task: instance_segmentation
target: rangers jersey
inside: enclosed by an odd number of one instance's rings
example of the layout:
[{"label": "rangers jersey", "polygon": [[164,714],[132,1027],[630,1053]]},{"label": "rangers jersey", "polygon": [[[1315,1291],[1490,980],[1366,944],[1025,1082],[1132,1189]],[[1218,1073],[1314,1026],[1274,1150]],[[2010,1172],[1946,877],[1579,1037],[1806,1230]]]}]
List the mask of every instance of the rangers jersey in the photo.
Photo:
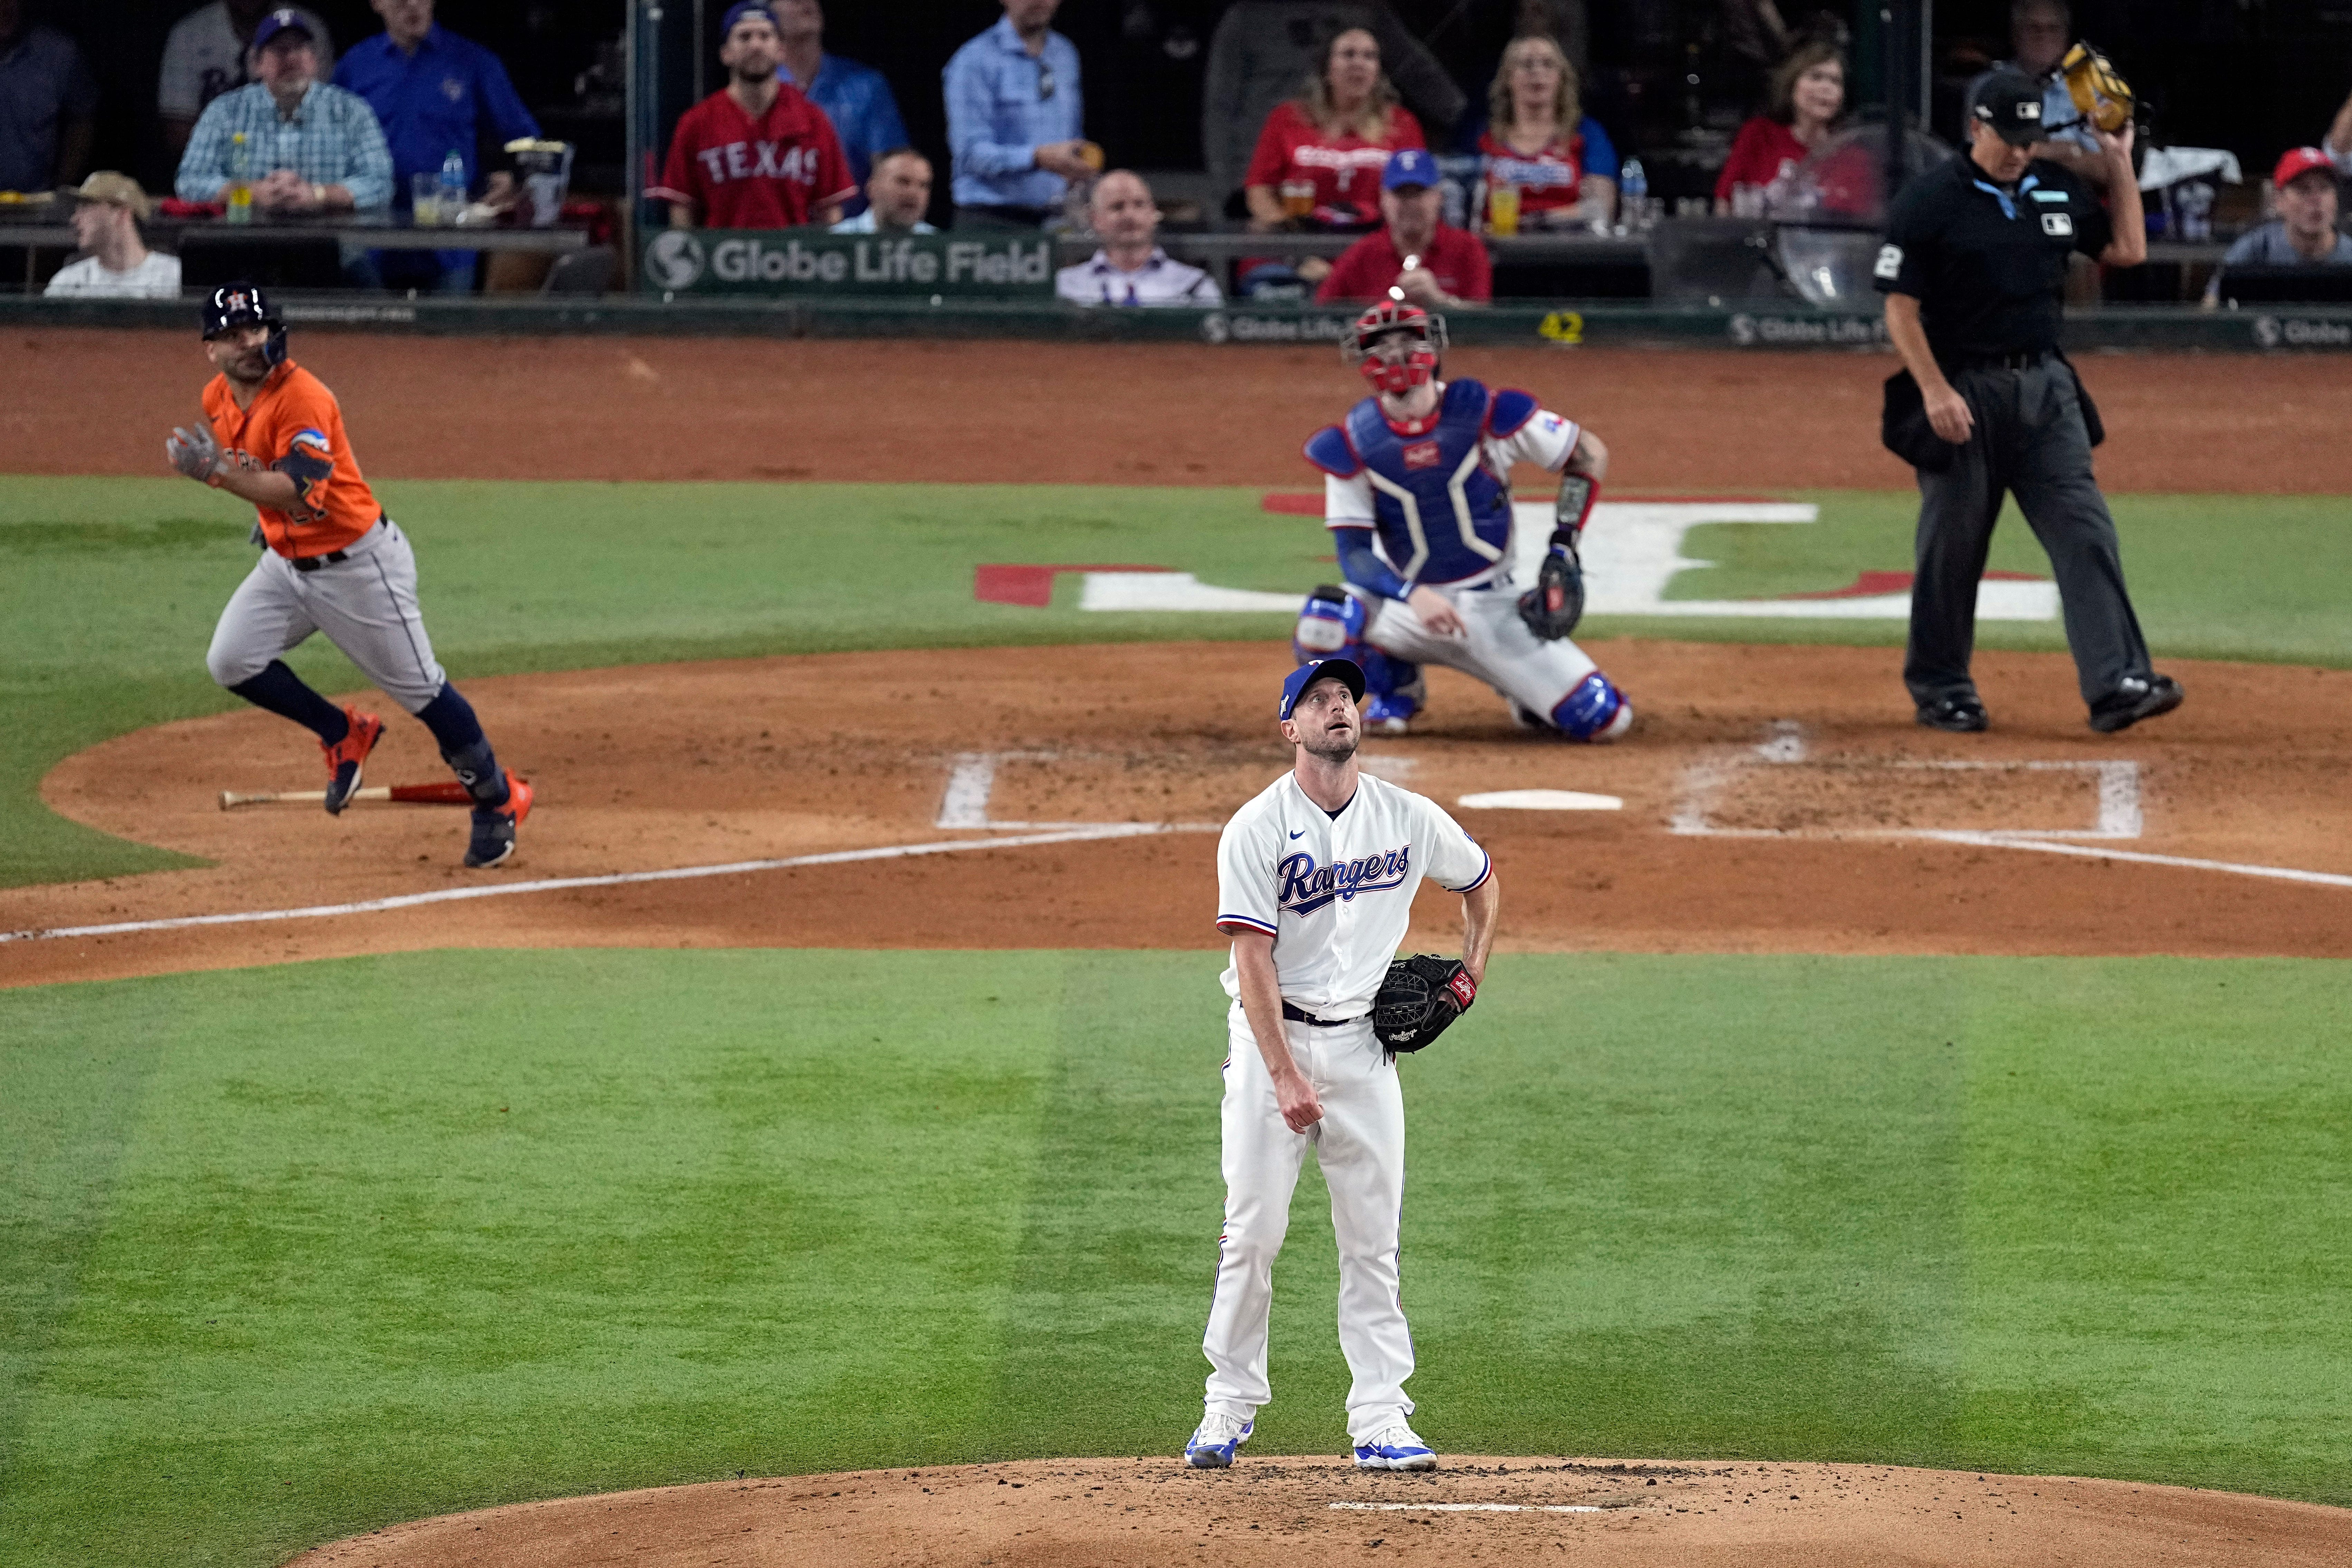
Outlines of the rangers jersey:
[{"label": "rangers jersey", "polygon": [[[1248,929],[1275,936],[1273,953],[1282,999],[1325,1020],[1365,1016],[1408,929],[1412,900],[1424,875],[1452,891],[1467,893],[1492,875],[1487,854],[1434,802],[1369,774],[1360,775],[1357,793],[1335,817],[1307,797],[1292,773],[1286,773],[1231,818],[1219,845],[1219,928],[1230,933]],[[1222,981],[1229,996],[1240,999],[1238,967],[1230,962]]]},{"label": "rangers jersey", "polygon": [[1375,396],[1360,401],[1342,423],[1318,431],[1306,445],[1306,457],[1327,474],[1327,527],[1373,529],[1381,550],[1407,586],[1475,586],[1494,577],[1510,560],[1513,521],[1509,476],[1514,464],[1527,462],[1557,471],[1575,451],[1580,429],[1574,422],[1540,407],[1530,394],[1465,379],[1443,384],[1436,411],[1410,424],[1389,420]]}]

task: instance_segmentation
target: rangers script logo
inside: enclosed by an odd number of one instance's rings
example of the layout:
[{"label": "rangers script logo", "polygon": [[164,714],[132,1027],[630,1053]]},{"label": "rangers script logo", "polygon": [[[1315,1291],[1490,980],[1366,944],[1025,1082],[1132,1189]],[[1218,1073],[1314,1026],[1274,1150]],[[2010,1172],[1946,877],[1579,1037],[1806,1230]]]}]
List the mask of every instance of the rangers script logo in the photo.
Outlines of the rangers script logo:
[{"label": "rangers script logo", "polygon": [[1410,869],[1410,844],[1391,851],[1327,867],[1318,866],[1312,855],[1304,852],[1291,855],[1276,863],[1279,906],[1301,916],[1315,912],[1336,900],[1351,900],[1357,895],[1397,888],[1405,880]]}]

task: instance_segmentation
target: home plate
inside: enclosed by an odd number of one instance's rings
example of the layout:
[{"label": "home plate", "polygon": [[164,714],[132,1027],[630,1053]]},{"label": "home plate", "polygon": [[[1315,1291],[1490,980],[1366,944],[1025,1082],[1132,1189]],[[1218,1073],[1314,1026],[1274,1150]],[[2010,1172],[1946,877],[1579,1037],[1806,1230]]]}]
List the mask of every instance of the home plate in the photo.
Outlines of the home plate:
[{"label": "home plate", "polygon": [[1518,789],[1467,795],[1458,797],[1457,805],[1464,808],[1565,811],[1613,811],[1622,809],[1622,799],[1612,795],[1549,789]]}]

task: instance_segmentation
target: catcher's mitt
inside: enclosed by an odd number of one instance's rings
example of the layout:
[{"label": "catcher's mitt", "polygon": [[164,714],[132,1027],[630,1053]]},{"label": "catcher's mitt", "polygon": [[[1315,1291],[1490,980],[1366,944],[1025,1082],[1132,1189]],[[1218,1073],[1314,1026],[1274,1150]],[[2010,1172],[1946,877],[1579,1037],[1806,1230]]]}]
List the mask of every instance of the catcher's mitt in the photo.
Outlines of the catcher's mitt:
[{"label": "catcher's mitt", "polygon": [[1472,1005],[1477,987],[1460,962],[1425,953],[1393,960],[1374,1000],[1372,1017],[1375,1036],[1390,1056],[1418,1051],[1431,1043]]},{"label": "catcher's mitt", "polygon": [[1535,586],[1518,597],[1517,611],[1532,634],[1540,640],[1556,640],[1569,637],[1578,625],[1584,609],[1585,595],[1580,563],[1573,537],[1562,532],[1556,535],[1538,569]]},{"label": "catcher's mitt", "polygon": [[2079,41],[2063,57],[2058,69],[2081,120],[2107,134],[2116,134],[2132,120],[2135,108],[2135,92],[2096,47]]}]

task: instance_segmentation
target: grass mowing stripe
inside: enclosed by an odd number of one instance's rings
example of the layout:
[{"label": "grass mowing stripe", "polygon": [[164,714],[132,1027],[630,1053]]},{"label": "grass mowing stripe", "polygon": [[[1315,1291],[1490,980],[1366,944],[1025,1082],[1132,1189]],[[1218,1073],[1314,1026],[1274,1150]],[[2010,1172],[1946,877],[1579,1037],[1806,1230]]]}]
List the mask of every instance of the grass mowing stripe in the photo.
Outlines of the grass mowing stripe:
[{"label": "grass mowing stripe", "polygon": [[[11,1215],[0,1279],[42,1270],[36,1349],[0,1497],[0,1563],[268,1563],[307,1542],[407,1517],[538,1496],[755,1473],[1081,1451],[1172,1452],[1198,1414],[1201,1334],[1221,1195],[1214,1165],[1223,1017],[1213,954],[597,952],[436,953],[0,993],[0,1100],[12,1127],[91,1128],[0,1146]],[[1412,1168],[1403,1249],[1425,1431],[1454,1451],[1573,1451],[1866,1459],[2127,1476],[2352,1504],[2352,1067],[2325,1032],[2352,1000],[2352,966],[2323,962],[1549,956],[1500,957],[1475,1016],[1407,1074]],[[1330,1325],[1337,1263],[1311,1161],[1280,1268],[1263,1451],[1338,1452],[1346,1379]],[[79,1070],[92,1045],[132,1038],[152,1067]]]}]

